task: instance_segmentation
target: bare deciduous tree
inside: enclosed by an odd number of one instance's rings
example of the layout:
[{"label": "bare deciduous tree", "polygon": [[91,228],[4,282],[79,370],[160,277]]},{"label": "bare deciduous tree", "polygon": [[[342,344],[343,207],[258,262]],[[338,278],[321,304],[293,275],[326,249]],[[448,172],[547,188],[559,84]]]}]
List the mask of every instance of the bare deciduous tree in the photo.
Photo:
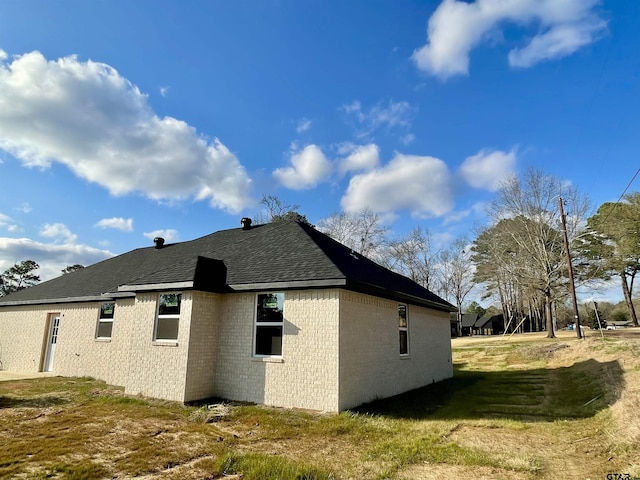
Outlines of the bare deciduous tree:
[{"label": "bare deciduous tree", "polygon": [[256,215],[254,219],[255,223],[271,223],[280,221],[293,220],[299,221],[311,225],[306,216],[299,213],[298,210],[300,206],[296,204],[288,204],[277,196],[272,194],[263,194],[260,204],[264,205],[266,211]]},{"label": "bare deciduous tree", "polygon": [[558,197],[562,197],[566,205],[567,217],[567,233],[570,238],[575,238],[581,230],[588,207],[588,200],[574,187],[557,178],[534,169],[530,169],[521,180],[514,176],[503,183],[489,209],[489,213],[496,226],[503,219],[504,234],[508,241],[514,258],[510,267],[515,269],[514,276],[518,282],[521,292],[536,291],[543,295],[547,334],[551,338],[555,337],[552,308],[553,301],[560,296],[566,296],[566,265],[560,223],[560,214],[557,207]]},{"label": "bare deciduous tree", "polygon": [[440,278],[439,293],[457,306],[459,315],[462,312],[465,299],[475,285],[474,278],[474,270],[472,264],[468,238],[462,237],[457,239],[446,249],[441,251],[439,257]]},{"label": "bare deciduous tree", "polygon": [[358,213],[349,213],[341,212],[321,220],[318,224],[318,229],[343,244],[355,251],[374,260],[382,263],[384,258],[384,249],[388,242],[387,236],[389,229],[383,224],[382,219],[378,214],[368,209]]},{"label": "bare deciduous tree", "polygon": [[406,237],[397,240],[391,241],[388,248],[388,267],[407,276],[429,290],[433,286],[433,281],[435,274],[435,267],[437,254],[433,252],[431,238],[429,231],[416,226]]}]

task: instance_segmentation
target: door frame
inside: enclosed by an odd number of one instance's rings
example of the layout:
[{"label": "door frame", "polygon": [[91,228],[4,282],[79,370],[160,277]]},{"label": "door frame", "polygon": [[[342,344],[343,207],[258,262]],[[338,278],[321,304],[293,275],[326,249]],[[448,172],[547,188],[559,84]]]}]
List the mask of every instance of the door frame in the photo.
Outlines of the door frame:
[{"label": "door frame", "polygon": [[57,345],[59,336],[60,321],[62,317],[60,313],[49,313],[47,317],[41,365],[40,371],[52,371],[54,365],[56,345]]}]

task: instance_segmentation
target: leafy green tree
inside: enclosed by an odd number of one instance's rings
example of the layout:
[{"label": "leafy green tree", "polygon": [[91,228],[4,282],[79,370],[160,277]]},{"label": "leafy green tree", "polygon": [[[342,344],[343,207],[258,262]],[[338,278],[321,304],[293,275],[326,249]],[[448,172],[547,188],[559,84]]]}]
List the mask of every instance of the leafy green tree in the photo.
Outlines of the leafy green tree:
[{"label": "leafy green tree", "polygon": [[85,268],[83,265],[79,264],[76,264],[65,267],[63,270],[62,268],[62,274],[66,274],[74,272],[81,269]]},{"label": "leafy green tree", "polygon": [[0,275],[0,296],[7,295],[10,293],[24,289],[34,285],[40,281],[40,276],[34,272],[39,269],[39,265],[34,260],[25,260],[16,264],[8,269]]},{"label": "leafy green tree", "polygon": [[632,295],[635,278],[640,270],[640,192],[636,192],[623,197],[623,201],[614,203],[608,202],[601,205],[595,214],[587,220],[588,234],[582,237],[578,245],[578,250],[586,261],[587,267],[580,272],[582,277],[607,280],[614,276],[619,276],[625,301],[634,325],[638,326],[638,320],[633,302]]},{"label": "leafy green tree", "polygon": [[594,329],[606,328],[607,324],[605,320],[601,309],[599,303],[591,303],[586,305],[587,317],[587,322],[584,323]]},{"label": "leafy green tree", "polygon": [[629,316],[628,311],[618,309],[614,309],[612,313],[610,318],[613,323],[620,324],[627,323],[629,320]]},{"label": "leafy green tree", "polygon": [[487,310],[475,301],[473,301],[467,308],[466,312],[469,313],[477,314],[481,317],[484,316]]}]

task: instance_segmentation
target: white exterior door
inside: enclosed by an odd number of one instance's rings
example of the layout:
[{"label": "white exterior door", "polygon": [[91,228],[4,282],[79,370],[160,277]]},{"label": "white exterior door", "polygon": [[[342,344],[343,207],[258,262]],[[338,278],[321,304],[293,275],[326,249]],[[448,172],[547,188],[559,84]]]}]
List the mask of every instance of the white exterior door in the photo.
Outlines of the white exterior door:
[{"label": "white exterior door", "polygon": [[48,339],[44,363],[43,367],[43,371],[48,372],[53,371],[53,365],[58,336],[58,334],[60,323],[60,314],[55,314],[50,317]]}]

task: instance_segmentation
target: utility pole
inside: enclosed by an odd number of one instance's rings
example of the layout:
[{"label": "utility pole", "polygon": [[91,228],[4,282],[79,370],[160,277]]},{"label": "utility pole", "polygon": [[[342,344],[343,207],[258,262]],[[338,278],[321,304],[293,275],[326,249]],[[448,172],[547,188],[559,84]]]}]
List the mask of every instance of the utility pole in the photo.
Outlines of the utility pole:
[{"label": "utility pole", "polygon": [[562,198],[558,197],[559,208],[561,216],[561,221],[563,237],[567,259],[569,280],[570,284],[570,291],[574,309],[574,313],[577,335],[579,339],[583,338],[581,331],[580,321],[574,281],[572,264],[567,233],[565,216],[563,207]]}]

